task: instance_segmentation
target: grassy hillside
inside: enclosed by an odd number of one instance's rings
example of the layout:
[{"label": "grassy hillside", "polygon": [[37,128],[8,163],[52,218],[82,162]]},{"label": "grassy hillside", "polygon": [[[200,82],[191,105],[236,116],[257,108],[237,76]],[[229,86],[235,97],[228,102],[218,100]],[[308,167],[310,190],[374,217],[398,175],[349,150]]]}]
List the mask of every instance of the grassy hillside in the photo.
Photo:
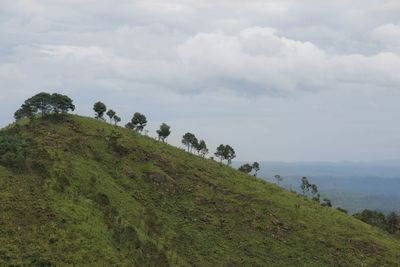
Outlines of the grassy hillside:
[{"label": "grassy hillside", "polygon": [[400,255],[400,242],[380,231],[335,210],[321,206],[273,185],[244,174],[211,160],[206,160],[136,133],[92,119],[69,115],[64,121],[38,120],[32,123],[22,122],[3,130],[0,136],[18,148],[3,156],[0,172],[0,266],[225,266],[398,266]]}]

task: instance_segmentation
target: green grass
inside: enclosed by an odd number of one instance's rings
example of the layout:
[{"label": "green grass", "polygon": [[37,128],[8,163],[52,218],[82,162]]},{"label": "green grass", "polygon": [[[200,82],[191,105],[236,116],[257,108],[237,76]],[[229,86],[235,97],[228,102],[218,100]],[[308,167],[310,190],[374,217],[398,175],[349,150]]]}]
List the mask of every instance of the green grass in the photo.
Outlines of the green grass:
[{"label": "green grass", "polygon": [[[321,206],[271,184],[242,173],[213,161],[189,154],[181,150],[127,130],[93,119],[69,115],[64,121],[38,120],[31,123],[23,121],[2,130],[6,134],[11,134],[28,144],[25,148],[26,159],[20,167],[0,167],[0,266],[281,266],[400,266],[400,242],[381,231],[333,209]],[[120,134],[121,138],[114,145],[109,139],[113,131]]]}]

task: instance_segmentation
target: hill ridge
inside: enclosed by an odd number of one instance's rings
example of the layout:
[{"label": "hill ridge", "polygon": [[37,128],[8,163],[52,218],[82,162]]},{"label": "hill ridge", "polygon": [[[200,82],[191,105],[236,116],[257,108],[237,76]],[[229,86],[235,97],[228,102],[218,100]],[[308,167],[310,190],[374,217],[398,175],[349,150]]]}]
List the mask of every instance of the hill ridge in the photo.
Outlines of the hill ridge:
[{"label": "hill ridge", "polygon": [[98,120],[74,115],[66,115],[62,121],[50,119],[22,120],[2,130],[1,134],[16,143],[18,153],[8,155],[8,161],[3,160],[0,172],[0,243],[5,245],[0,247],[0,265],[25,266],[57,266],[61,265],[98,266],[340,266],[397,266],[400,258],[400,242],[381,231],[337,211],[312,202],[272,184],[242,173],[212,160],[193,155],[130,130],[114,126]]}]

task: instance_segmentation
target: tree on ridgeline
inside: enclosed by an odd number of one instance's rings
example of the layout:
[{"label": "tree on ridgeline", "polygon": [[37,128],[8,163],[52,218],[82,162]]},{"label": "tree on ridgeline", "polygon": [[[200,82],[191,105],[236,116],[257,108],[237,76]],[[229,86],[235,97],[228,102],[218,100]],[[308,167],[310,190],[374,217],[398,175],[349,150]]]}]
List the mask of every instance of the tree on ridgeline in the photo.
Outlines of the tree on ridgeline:
[{"label": "tree on ridgeline", "polygon": [[159,130],[157,130],[158,137],[162,142],[166,142],[167,137],[171,134],[170,126],[165,123],[162,123],[160,126]]},{"label": "tree on ridgeline", "polygon": [[111,109],[105,114],[109,117],[110,121],[111,124],[114,117],[116,114],[116,112]]},{"label": "tree on ridgeline", "polygon": [[253,169],[251,165],[247,163],[245,164],[244,164],[238,168],[238,170],[247,174],[251,173]]},{"label": "tree on ridgeline", "polygon": [[107,110],[107,108],[105,104],[99,101],[94,104],[93,109],[94,110],[96,114],[95,113],[95,118],[100,119],[104,119],[104,115]]},{"label": "tree on ridgeline", "polygon": [[204,140],[200,140],[197,147],[198,153],[204,158],[209,152],[206,144]]},{"label": "tree on ridgeline", "polygon": [[26,100],[21,106],[14,114],[15,119],[18,120],[25,117],[31,119],[40,114],[43,117],[52,114],[58,115],[61,114],[65,114],[70,111],[74,111],[75,107],[72,99],[65,95],[60,94],[56,93],[51,94],[42,92]]},{"label": "tree on ridgeline", "polygon": [[309,182],[307,177],[302,177],[301,182],[300,188],[301,188],[303,195],[304,196],[306,196],[306,194],[309,190],[311,186],[311,184]]},{"label": "tree on ridgeline", "polygon": [[187,132],[189,133],[184,134],[182,138],[182,144],[186,146],[187,147],[187,151],[190,152],[195,148],[198,142],[198,141],[194,134]]},{"label": "tree on ridgeline", "polygon": [[145,128],[147,124],[147,120],[146,116],[138,112],[135,112],[132,118],[129,126],[133,127],[131,128],[138,132],[142,132],[144,128]]},{"label": "tree on ridgeline", "polygon": [[118,124],[121,120],[121,118],[119,116],[115,115],[113,117],[114,124],[117,125],[118,125]]},{"label": "tree on ridgeline", "polygon": [[228,166],[231,165],[232,159],[234,159],[236,156],[234,149],[229,145],[224,145],[222,144],[218,146],[216,152],[213,154],[217,157],[222,161],[222,160],[226,160]]},{"label": "tree on ridgeline", "polygon": [[254,174],[255,177],[257,177],[258,172],[260,169],[259,163],[258,162],[254,162],[252,165],[252,169],[253,169],[255,173]]}]

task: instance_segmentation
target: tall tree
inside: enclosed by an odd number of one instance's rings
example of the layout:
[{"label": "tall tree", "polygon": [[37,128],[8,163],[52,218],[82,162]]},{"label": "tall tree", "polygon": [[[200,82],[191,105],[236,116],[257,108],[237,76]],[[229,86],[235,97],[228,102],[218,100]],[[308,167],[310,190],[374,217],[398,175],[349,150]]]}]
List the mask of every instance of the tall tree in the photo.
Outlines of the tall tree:
[{"label": "tall tree", "polygon": [[75,110],[75,106],[73,104],[73,100],[67,96],[56,93],[52,94],[42,92],[38,94],[33,96],[25,101],[21,108],[15,112],[14,116],[16,120],[26,117],[31,119],[38,115],[45,116],[51,114],[64,114],[71,110],[71,111]]},{"label": "tall tree", "polygon": [[225,145],[221,144],[217,147],[215,154],[214,152],[214,155],[218,158],[219,158],[221,162],[225,159],[224,155],[225,151]]},{"label": "tall tree", "polygon": [[205,157],[206,153],[207,155],[208,153],[209,152],[206,144],[204,140],[200,140],[198,144],[197,149],[200,155],[202,155],[202,157]]},{"label": "tall tree", "polygon": [[171,133],[170,126],[165,123],[162,123],[160,126],[159,130],[157,130],[158,138],[163,142],[165,142],[167,138]]},{"label": "tall tree", "polygon": [[131,120],[131,123],[134,129],[139,132],[142,132],[145,127],[147,124],[147,120],[146,116],[138,112],[135,112]]},{"label": "tall tree", "polygon": [[69,110],[73,111],[75,110],[75,106],[72,99],[65,95],[54,93],[53,95],[52,93],[50,100],[50,104],[54,113],[57,114],[61,113],[62,114],[66,114]]},{"label": "tall tree", "polygon": [[196,145],[198,141],[194,134],[187,132],[189,133],[184,134],[182,138],[182,144],[186,146],[188,152],[192,151],[192,150]]},{"label": "tall tree", "polygon": [[104,115],[107,110],[107,109],[106,105],[102,102],[99,101],[94,104],[93,109],[95,112],[95,118],[100,119],[104,119]]},{"label": "tall tree", "polygon": [[116,112],[111,109],[106,113],[107,115],[110,119],[110,123],[111,123],[113,119],[116,114]]}]

